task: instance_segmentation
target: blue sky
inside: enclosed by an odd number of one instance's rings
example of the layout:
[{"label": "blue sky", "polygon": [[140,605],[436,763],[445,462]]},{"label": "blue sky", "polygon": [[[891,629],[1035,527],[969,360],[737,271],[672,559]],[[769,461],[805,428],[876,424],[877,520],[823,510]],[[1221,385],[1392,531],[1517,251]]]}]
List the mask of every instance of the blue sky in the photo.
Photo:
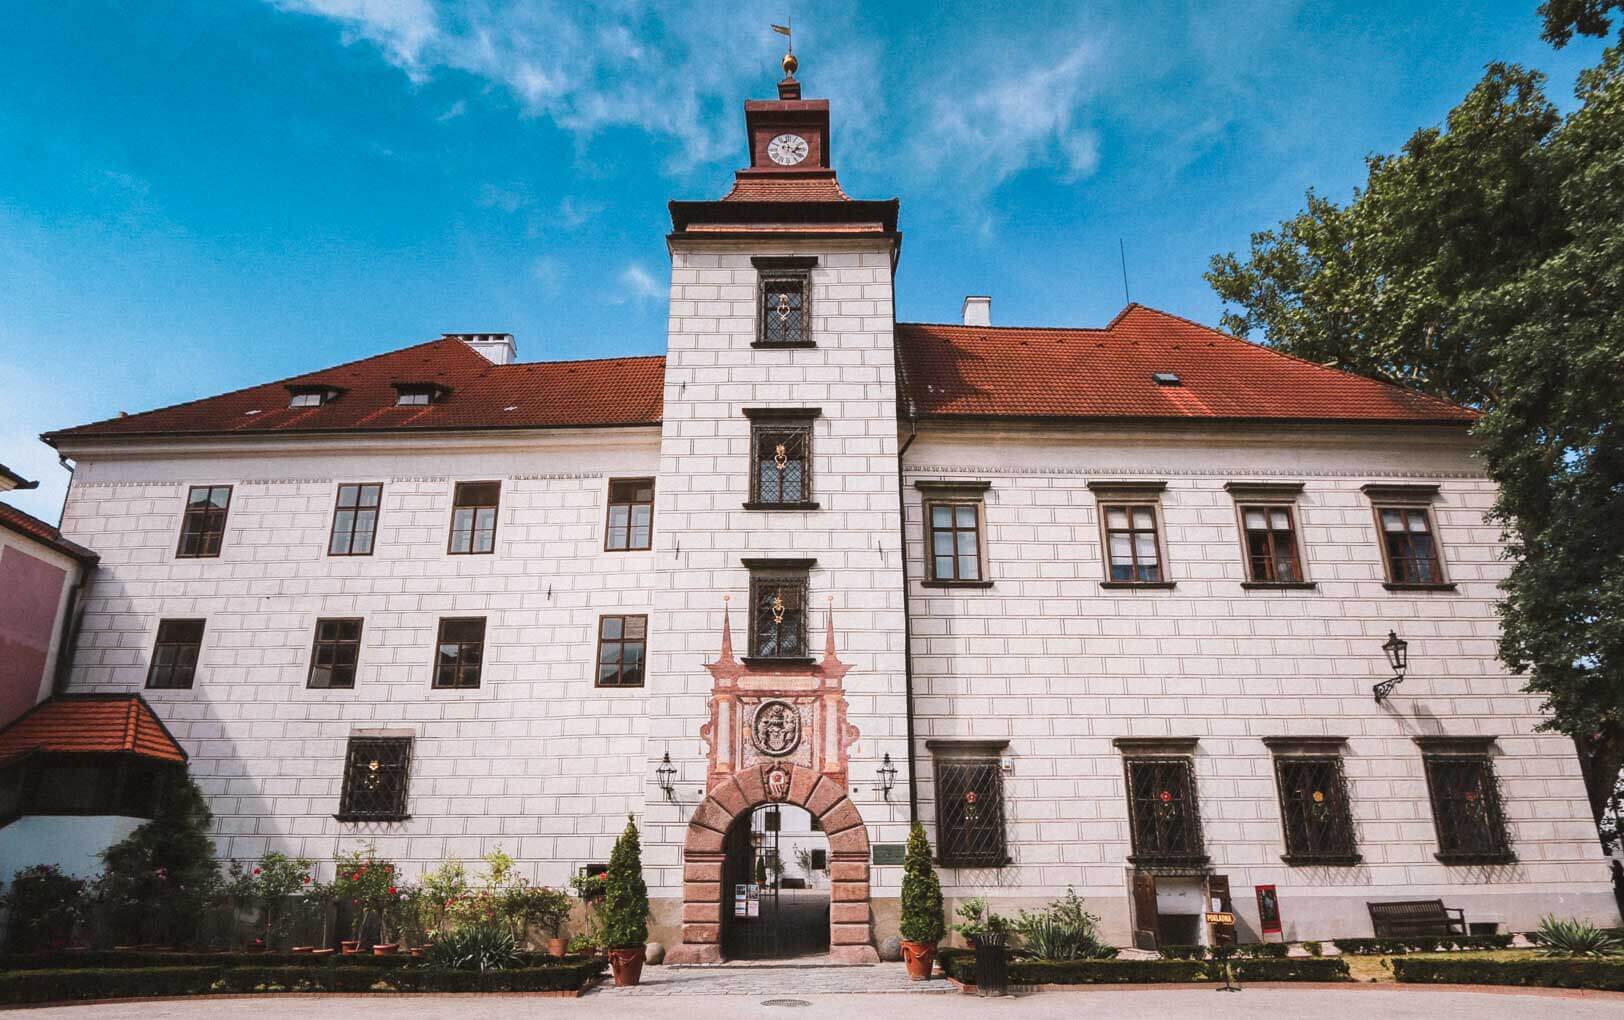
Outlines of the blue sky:
[{"label": "blue sky", "polygon": [[460,330],[513,331],[525,360],[663,351],[668,198],[717,198],[745,160],[741,100],[772,96],[782,42],[767,26],[793,13],[806,93],[833,101],[833,158],[848,194],[902,198],[898,317],[953,322],[965,293],[992,293],[996,324],[1100,325],[1124,304],[1117,240],[1124,240],[1133,299],[1211,323],[1221,308],[1201,276],[1209,258],[1299,209],[1307,187],[1341,199],[1363,178],[1363,156],[1396,148],[1417,126],[1437,123],[1495,58],[1543,68],[1565,108],[1576,72],[1597,59],[1602,44],[1584,39],[1557,53],[1539,40],[1536,1],[1389,3],[767,3],[499,3],[494,0],[67,0],[7,6],[0,74],[0,461],[44,484],[10,500],[54,521],[66,479],[38,432],[262,382]]}]

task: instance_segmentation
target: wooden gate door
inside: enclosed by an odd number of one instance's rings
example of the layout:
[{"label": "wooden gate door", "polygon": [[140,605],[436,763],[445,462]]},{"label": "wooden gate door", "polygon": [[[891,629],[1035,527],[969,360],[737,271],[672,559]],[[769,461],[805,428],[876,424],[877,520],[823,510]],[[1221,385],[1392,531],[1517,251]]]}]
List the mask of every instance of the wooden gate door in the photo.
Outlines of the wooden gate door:
[{"label": "wooden gate door", "polygon": [[1135,948],[1153,950],[1158,948],[1158,917],[1156,884],[1154,875],[1144,871],[1135,871],[1132,880],[1133,939]]}]

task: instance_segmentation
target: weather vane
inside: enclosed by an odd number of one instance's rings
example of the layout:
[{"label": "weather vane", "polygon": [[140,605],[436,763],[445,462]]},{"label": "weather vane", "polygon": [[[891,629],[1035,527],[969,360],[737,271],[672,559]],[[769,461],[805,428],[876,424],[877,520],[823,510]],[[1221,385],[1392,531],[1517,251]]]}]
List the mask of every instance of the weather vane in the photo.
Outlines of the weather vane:
[{"label": "weather vane", "polygon": [[785,36],[787,40],[787,49],[781,63],[787,77],[793,77],[798,67],[798,61],[793,52],[792,23],[792,18],[788,18],[786,25],[771,24],[771,28],[775,33]]}]

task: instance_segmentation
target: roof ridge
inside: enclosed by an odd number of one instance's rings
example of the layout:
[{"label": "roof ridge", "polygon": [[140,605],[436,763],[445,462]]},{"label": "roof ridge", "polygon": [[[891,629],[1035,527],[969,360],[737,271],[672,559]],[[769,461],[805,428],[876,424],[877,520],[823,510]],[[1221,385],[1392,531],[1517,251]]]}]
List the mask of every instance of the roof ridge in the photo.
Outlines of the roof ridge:
[{"label": "roof ridge", "polygon": [[296,380],[339,370],[382,358],[444,343],[463,343],[451,338],[441,337],[432,340],[386,351],[319,369],[282,378],[241,387],[221,393],[148,409],[131,414],[122,414],[62,429],[49,431],[41,434],[41,439],[64,432],[79,430],[167,411],[172,411],[207,402],[230,397],[271,386],[288,384]]},{"label": "roof ridge", "polygon": [[1324,364],[1281,350],[1269,344],[1257,343],[1183,316],[1131,302],[1118,316],[1118,320],[1125,316],[1130,310],[1137,309],[1188,324],[1236,344],[1240,344],[1250,349],[1264,352],[1319,370],[1333,372],[1349,377],[1375,383],[1408,395],[1417,397],[1451,408],[1478,413],[1473,409],[1416,388],[1406,386],[1391,380],[1357,372],[1334,365]]},{"label": "roof ridge", "polygon": [[664,361],[667,355],[661,354],[643,354],[639,355],[625,355],[575,359],[564,359],[541,361],[513,362],[503,365],[493,365],[490,367],[499,369],[509,368],[577,364],[607,362],[611,361],[654,360]]},{"label": "roof ridge", "polygon": [[962,323],[908,322],[896,322],[897,326],[916,326],[938,328],[951,328],[971,330],[991,330],[996,331],[1007,330],[1074,332],[1107,332],[1109,327],[1072,326],[967,325]]}]

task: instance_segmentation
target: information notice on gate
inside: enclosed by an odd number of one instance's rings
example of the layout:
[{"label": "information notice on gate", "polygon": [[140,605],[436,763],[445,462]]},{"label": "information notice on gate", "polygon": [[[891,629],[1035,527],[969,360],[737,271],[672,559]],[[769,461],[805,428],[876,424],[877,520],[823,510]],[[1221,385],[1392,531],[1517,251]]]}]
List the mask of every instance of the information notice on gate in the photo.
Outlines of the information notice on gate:
[{"label": "information notice on gate", "polygon": [[1282,926],[1275,885],[1259,885],[1255,887],[1260,919],[1260,931],[1264,934],[1281,934]]}]

